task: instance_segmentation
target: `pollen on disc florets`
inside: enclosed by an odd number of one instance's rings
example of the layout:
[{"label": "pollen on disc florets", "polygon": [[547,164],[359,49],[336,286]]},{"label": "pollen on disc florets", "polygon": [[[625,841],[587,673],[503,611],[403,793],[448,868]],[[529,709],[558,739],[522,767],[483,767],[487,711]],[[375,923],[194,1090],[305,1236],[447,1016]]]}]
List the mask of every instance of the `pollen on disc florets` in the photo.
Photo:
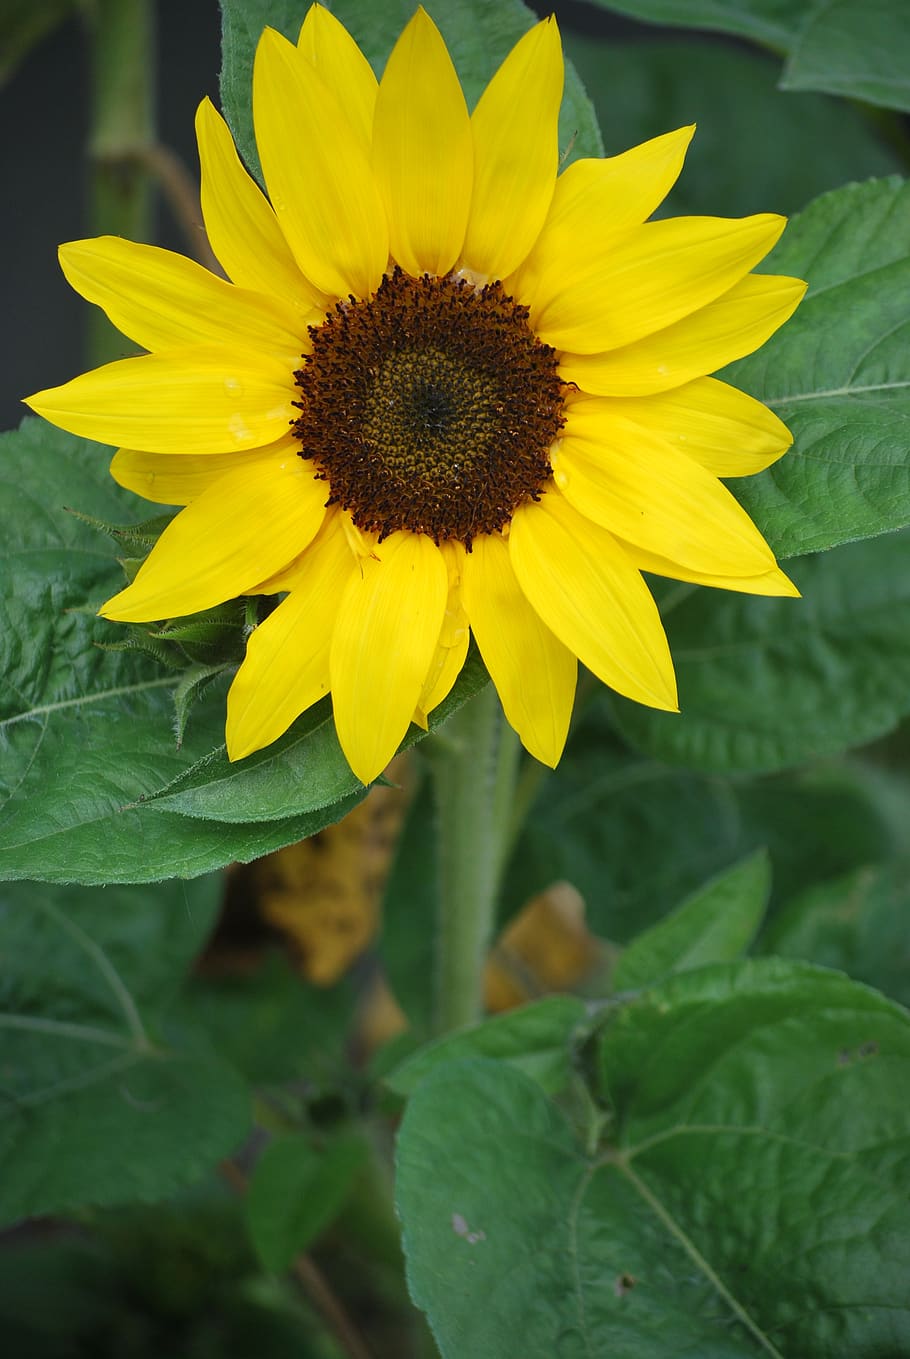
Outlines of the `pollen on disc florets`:
[{"label": "pollen on disc florets", "polygon": [[359,528],[385,536],[400,529],[463,542],[469,549],[473,537],[502,530],[521,503],[539,497],[550,472],[549,450],[563,423],[563,393],[554,350],[537,339],[528,325],[528,310],[509,297],[498,281],[479,288],[461,277],[412,277],[396,267],[370,299],[339,302],[321,325],[310,327],[312,349],[294,376],[300,390],[299,417],[291,423],[303,457],[314,461],[330,489],[328,502],[342,505]]}]

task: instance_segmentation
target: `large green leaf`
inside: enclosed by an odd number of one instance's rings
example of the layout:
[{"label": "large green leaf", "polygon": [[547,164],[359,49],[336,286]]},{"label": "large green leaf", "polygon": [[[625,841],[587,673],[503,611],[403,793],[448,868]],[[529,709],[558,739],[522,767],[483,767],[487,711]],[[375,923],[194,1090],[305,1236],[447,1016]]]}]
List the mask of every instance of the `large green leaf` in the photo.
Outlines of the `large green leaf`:
[{"label": "large green leaf", "polygon": [[636,745],[659,759],[713,772],[752,772],[782,769],[873,740],[891,730],[910,709],[910,578],[906,572],[907,536],[894,534],[844,546],[822,556],[793,563],[792,575],[804,598],[771,600],[693,589],[665,617],[679,683],[681,713],[661,713],[618,699],[615,711],[622,729]]},{"label": "large green leaf", "polygon": [[813,0],[593,0],[602,8],[618,12],[631,18],[659,24],[716,30],[765,43],[772,47],[787,49],[813,5]]},{"label": "large green leaf", "polygon": [[910,110],[910,28],[906,6],[898,0],[822,0],[811,9],[807,20],[797,32],[781,82],[783,88],[789,90],[821,90],[891,108]]},{"label": "large green leaf", "polygon": [[[5,494],[0,505],[0,627],[4,636],[0,720],[4,749],[0,787],[0,877],[76,882],[138,882],[201,874],[235,860],[247,861],[312,834],[342,817],[366,792],[342,756],[325,704],[304,716],[271,748],[234,765],[226,759],[223,734],[226,680],[216,680],[192,710],[179,749],[174,734],[174,692],[182,676],[138,651],[107,651],[97,644],[119,644],[127,630],[94,617],[97,606],[123,582],[113,542],[65,509],[66,505],[108,522],[143,518],[143,502],[119,489],[107,475],[108,450],[30,418],[17,432],[0,437]],[[434,726],[487,681],[482,666],[474,655],[447,700],[431,718]],[[421,736],[414,726],[409,744]]]},{"label": "large green leaf", "polygon": [[533,1081],[505,1063],[478,1060],[441,1066],[415,1091],[404,1118],[398,1151],[398,1202],[413,1297],[430,1317],[444,1359],[512,1359],[517,1335],[524,1353],[575,1359],[614,1353],[628,1359],[746,1359],[752,1355],[815,1359],[844,1353],[862,1359],[903,1352],[910,1344],[910,1245],[901,1179],[910,1158],[910,1017],[892,1003],[836,974],[773,959],[682,974],[616,1012],[601,1043],[601,1067],[609,1101],[599,1139],[595,1123],[582,1147],[562,1114]]},{"label": "large green leaf", "polygon": [[567,30],[564,43],[594,103],[609,155],[683,125],[697,124],[682,173],[660,209],[659,215],[708,214],[735,216],[771,211],[788,214],[802,210],[814,197],[852,181],[899,172],[905,164],[856,106],[807,92],[782,98],[776,87],[780,64],[769,55],[747,47],[687,36],[635,42],[578,36]]},{"label": "large green leaf", "polygon": [[218,880],[206,879],[190,885],[175,883],[151,889],[110,888],[103,892],[20,883],[0,888],[0,952],[4,959],[0,1006],[0,1070],[4,1092],[0,1130],[0,1218],[4,1221],[91,1204],[108,1204],[158,1198],[204,1174],[242,1141],[251,1116],[245,1083],[221,1060],[167,1037],[168,1014],[177,985],[211,925],[218,898]]},{"label": "large green leaf", "polygon": [[730,485],[767,536],[778,555],[789,557],[908,525],[910,516],[910,322],[905,301],[910,287],[910,185],[894,177],[839,189],[820,198],[790,224],[781,242],[761,268],[808,279],[811,290],[793,318],[759,352],[726,369],[723,376],[768,403],[792,429],[796,446],[766,472]]},{"label": "large green leaf", "polygon": [[[223,31],[221,94],[223,108],[239,149],[248,165],[262,178],[252,125],[251,88],[253,56],[262,28],[268,24],[295,41],[311,0],[221,0]],[[469,107],[474,104],[499,63],[536,18],[520,0],[501,0],[493,6],[482,0],[466,0],[462,3],[431,8],[457,68]],[[371,0],[333,0],[329,7],[349,30],[379,75],[389,53],[415,9],[410,0],[395,0],[379,6]],[[601,154],[602,145],[594,111],[574,70],[569,67],[560,119],[560,146],[569,161],[577,156]]]}]

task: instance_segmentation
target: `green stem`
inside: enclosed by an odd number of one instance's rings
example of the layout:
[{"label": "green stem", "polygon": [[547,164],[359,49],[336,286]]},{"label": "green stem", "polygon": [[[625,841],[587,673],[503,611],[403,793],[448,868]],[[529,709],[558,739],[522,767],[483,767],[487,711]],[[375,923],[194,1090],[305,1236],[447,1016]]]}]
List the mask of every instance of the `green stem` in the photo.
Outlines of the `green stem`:
[{"label": "green stem", "polygon": [[[92,120],[88,151],[91,167],[90,234],[113,234],[140,241],[148,241],[152,234],[152,193],[147,158],[155,143],[154,108],[154,27],[153,0],[96,0],[92,30]],[[92,315],[89,344],[91,362],[102,363],[135,351],[98,310]]]},{"label": "green stem", "polygon": [[436,1028],[441,1033],[476,1021],[482,1013],[483,967],[493,932],[497,891],[517,767],[517,740],[504,723],[495,688],[490,684],[450,718],[445,728],[445,742],[435,749],[432,760],[438,819],[439,881],[436,981]]}]

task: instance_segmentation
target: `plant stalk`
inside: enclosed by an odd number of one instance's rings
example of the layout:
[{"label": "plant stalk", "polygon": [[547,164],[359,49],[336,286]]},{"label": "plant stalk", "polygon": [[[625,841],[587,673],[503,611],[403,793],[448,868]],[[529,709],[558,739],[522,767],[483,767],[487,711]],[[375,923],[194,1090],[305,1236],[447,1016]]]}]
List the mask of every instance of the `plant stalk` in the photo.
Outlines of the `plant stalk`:
[{"label": "plant stalk", "polygon": [[[92,120],[88,148],[90,165],[89,226],[91,235],[111,234],[146,243],[153,235],[153,197],[147,157],[155,144],[154,83],[156,72],[153,0],[96,0],[91,31]],[[88,342],[90,362],[100,364],[136,351],[97,309],[91,318]]]},{"label": "plant stalk", "polygon": [[433,751],[432,761],[438,820],[439,891],[436,943],[436,1030],[442,1034],[480,1019],[483,1008],[483,969],[493,933],[497,893],[517,769],[517,737],[505,723],[494,686],[488,685],[450,718],[444,730],[445,741]]}]

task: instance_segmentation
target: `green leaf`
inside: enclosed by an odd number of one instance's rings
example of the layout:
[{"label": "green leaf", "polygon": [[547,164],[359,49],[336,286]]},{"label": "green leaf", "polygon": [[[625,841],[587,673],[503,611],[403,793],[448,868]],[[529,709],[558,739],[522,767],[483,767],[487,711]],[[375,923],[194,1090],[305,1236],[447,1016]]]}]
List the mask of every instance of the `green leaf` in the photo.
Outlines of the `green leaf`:
[{"label": "green leaf", "polygon": [[[229,760],[223,743],[144,799],[147,805],[184,816],[222,822],[265,821],[286,818],[289,812],[318,810],[332,805],[355,790],[360,797],[367,791],[354,777],[339,746],[332,719],[330,699],[326,698],[303,714],[281,739],[235,764]],[[430,730],[440,727],[451,714],[489,682],[476,648],[472,648],[454,689],[429,717]],[[400,748],[407,749],[420,739],[423,733],[413,724]]]},{"label": "green leaf", "polygon": [[[610,155],[684,125],[698,125],[682,172],[657,215],[716,214],[735,216],[771,211],[787,214],[800,211],[815,197],[850,181],[899,172],[905,165],[897,151],[885,142],[860,109],[841,101],[810,93],[781,96],[777,88],[779,64],[772,56],[742,46],[677,34],[668,39],[645,33],[642,41],[577,36],[568,30],[564,42],[593,101]],[[777,149],[786,144],[786,156]]]},{"label": "green leaf", "polygon": [[910,709],[910,579],[906,570],[907,535],[891,535],[841,547],[823,556],[794,563],[791,573],[804,598],[771,600],[697,589],[679,591],[680,605],[664,612],[679,684],[681,713],[663,714],[618,698],[614,707],[621,729],[635,745],[659,759],[711,772],[753,772],[783,769],[873,740],[891,730]]},{"label": "green leaf", "polygon": [[731,482],[731,488],[765,534],[779,556],[789,557],[906,526],[910,520],[910,328],[905,300],[910,287],[910,185],[894,177],[844,188],[823,196],[790,224],[781,243],[762,265],[764,271],[808,278],[811,290],[793,318],[759,352],[727,368],[721,376],[759,397],[789,425],[796,446],[763,474]]},{"label": "green leaf", "polygon": [[[155,881],[170,876],[195,876],[236,860],[245,862],[312,834],[344,816],[366,792],[343,758],[325,705],[304,715],[276,744],[245,761],[231,765],[224,748],[225,679],[213,678],[187,718],[183,701],[197,676],[165,669],[142,649],[128,630],[94,617],[98,605],[122,582],[114,546],[64,507],[69,504],[106,521],[120,520],[135,499],[115,485],[105,470],[110,451],[30,418],[17,433],[0,436],[0,453],[9,485],[0,505],[0,533],[5,549],[0,565],[0,628],[6,642],[0,666],[0,731],[5,745],[0,787],[0,877],[86,883]],[[447,700],[431,717],[434,726],[488,681],[475,653]],[[407,743],[420,739],[420,730],[412,726]],[[180,746],[174,736],[175,699]]]},{"label": "green leaf", "polygon": [[762,951],[811,961],[848,972],[852,978],[874,986],[904,1004],[910,1006],[910,890],[906,863],[886,866],[868,866],[846,876],[811,888],[795,897],[777,917],[762,940]]},{"label": "green leaf", "polygon": [[599,7],[626,15],[631,18],[654,23],[715,30],[755,40],[776,48],[788,48],[812,7],[814,0],[592,0]]},{"label": "green leaf", "polygon": [[365,1160],[366,1148],[362,1139],[352,1134],[337,1137],[322,1147],[316,1147],[310,1138],[302,1134],[282,1138],[271,1143],[260,1158],[250,1182],[246,1203],[248,1227],[253,1244],[264,1266],[271,1271],[282,1272],[288,1268],[296,1255],[304,1251],[338,1215]]},{"label": "green leaf", "polygon": [[523,1071],[549,1092],[556,1092],[567,1085],[571,1072],[571,1041],[573,1030],[584,1023],[589,1009],[583,1000],[569,996],[550,996],[427,1044],[388,1075],[387,1082],[398,1094],[410,1095],[426,1077],[444,1063],[467,1058],[497,1058]]},{"label": "green leaf", "polygon": [[[249,167],[262,180],[252,123],[251,90],[253,56],[261,31],[267,23],[295,42],[309,5],[309,0],[221,0],[223,31],[221,86],[221,103],[240,152]],[[470,108],[501,61],[536,18],[520,0],[501,0],[494,6],[479,0],[467,0],[434,13],[459,75]],[[379,6],[371,0],[336,0],[328,6],[345,25],[380,76],[388,55],[415,10],[410,0],[398,0]],[[594,111],[575,72],[571,68],[566,71],[566,85],[560,117],[560,147],[569,162],[579,156],[597,156],[603,149]]]},{"label": "green leaf", "polygon": [[137,549],[146,553],[152,548],[173,519],[173,514],[157,515],[142,522],[133,524],[119,525],[108,523],[92,515],[70,508],[68,511],[90,527],[109,536],[123,549]]},{"label": "green leaf", "polygon": [[910,1155],[910,1115],[906,1095],[910,1056],[910,1017],[892,1003],[836,974],[774,959],[682,973],[617,1011],[602,1040],[602,1066],[612,1105],[606,1140],[589,1151],[578,1145],[563,1115],[534,1082],[505,1063],[478,1060],[441,1066],[413,1094],[404,1117],[398,1148],[398,1199],[412,1296],[429,1316],[444,1359],[511,1359],[519,1335],[523,1353],[573,1359],[615,1354],[634,1359],[867,1356],[902,1352],[910,1343],[910,1310],[906,1288],[910,1256],[902,1181]]},{"label": "green leaf", "polygon": [[257,968],[217,975],[206,972],[194,974],[183,991],[177,1019],[205,1038],[205,1042],[258,1086],[306,1081],[308,1088],[337,1085],[340,1071],[349,1074],[350,1066],[344,1050],[358,1002],[358,993],[347,977],[332,987],[316,987],[305,980],[280,953],[270,953]]},{"label": "green leaf", "polygon": [[781,82],[782,89],[820,90],[890,108],[910,110],[910,30],[906,8],[889,0],[822,0],[810,11],[807,21],[797,32]]},{"label": "green leaf", "polygon": [[174,712],[175,717],[174,724],[175,737],[178,748],[183,744],[188,718],[195,705],[203,696],[210,684],[224,673],[224,665],[194,665],[184,672],[173,692]]},{"label": "green leaf", "polygon": [[763,845],[770,851],[776,895],[783,902],[808,886],[893,854],[896,841],[905,837],[903,816],[894,830],[859,772],[838,765],[751,780],[700,775],[618,749],[606,721],[607,701],[603,693],[579,725],[556,772],[547,775],[505,874],[503,907],[507,915],[556,880],[571,881],[586,899],[588,924],[596,933],[627,942],[719,872]]},{"label": "green leaf", "polygon": [[104,894],[23,883],[0,888],[0,954],[4,959],[0,1024],[0,1066],[3,1088],[3,1117],[0,1121],[0,1219],[6,1221],[83,1206],[156,1199],[201,1176],[244,1139],[250,1116],[248,1088],[222,1061],[160,1038],[176,988],[212,923],[219,894],[219,881],[206,878],[190,886],[173,882],[154,891],[110,887]]},{"label": "green leaf", "polygon": [[770,866],[766,851],[759,851],[708,883],[652,928],[637,936],[621,956],[612,977],[613,988],[618,991],[637,988],[671,973],[691,970],[713,963],[734,961],[746,952],[757,932],[768,903],[771,883]]}]

